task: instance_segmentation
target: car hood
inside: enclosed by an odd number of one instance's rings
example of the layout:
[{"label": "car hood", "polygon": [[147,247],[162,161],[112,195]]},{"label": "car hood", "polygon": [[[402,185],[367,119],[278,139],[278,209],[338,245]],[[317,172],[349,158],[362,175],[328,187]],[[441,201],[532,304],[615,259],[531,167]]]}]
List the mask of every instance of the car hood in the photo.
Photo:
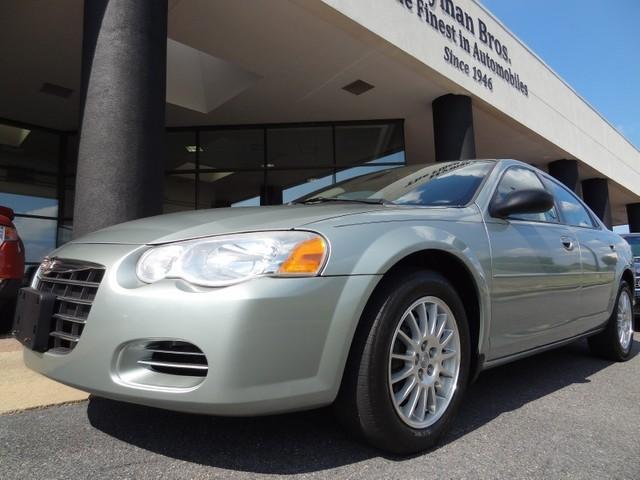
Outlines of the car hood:
[{"label": "car hood", "polygon": [[385,208],[379,205],[349,204],[340,204],[324,205],[293,205],[227,208],[191,211],[151,217],[115,225],[86,235],[73,241],[73,243],[148,244],[160,244],[222,234],[266,230],[279,230],[297,228],[327,219],[357,214]]}]

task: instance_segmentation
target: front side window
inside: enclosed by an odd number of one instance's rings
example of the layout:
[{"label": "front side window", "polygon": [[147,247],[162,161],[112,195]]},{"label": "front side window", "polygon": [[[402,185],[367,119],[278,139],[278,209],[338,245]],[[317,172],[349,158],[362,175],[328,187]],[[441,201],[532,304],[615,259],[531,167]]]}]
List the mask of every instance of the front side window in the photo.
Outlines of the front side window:
[{"label": "front side window", "polygon": [[437,206],[463,206],[470,202],[484,179],[495,163],[490,161],[460,161],[442,163],[430,166],[418,165],[389,169],[361,176],[338,183],[328,188],[319,190],[299,199],[295,203],[306,203],[326,201],[359,201],[369,203],[390,203],[398,205]]},{"label": "front side window", "polygon": [[563,217],[565,223],[572,226],[585,227],[593,228],[595,226],[590,215],[586,209],[574,195],[565,188],[553,181],[545,179],[546,184],[554,197]]},{"label": "front side window", "polygon": [[[510,193],[520,190],[544,190],[544,186],[538,177],[532,170],[521,167],[511,167],[506,171],[501,180],[496,191],[496,196],[494,201],[499,201],[503,199]],[[554,206],[546,212],[541,213],[521,214],[514,215],[509,218],[514,219],[553,223],[558,223],[559,217],[556,208]]]}]

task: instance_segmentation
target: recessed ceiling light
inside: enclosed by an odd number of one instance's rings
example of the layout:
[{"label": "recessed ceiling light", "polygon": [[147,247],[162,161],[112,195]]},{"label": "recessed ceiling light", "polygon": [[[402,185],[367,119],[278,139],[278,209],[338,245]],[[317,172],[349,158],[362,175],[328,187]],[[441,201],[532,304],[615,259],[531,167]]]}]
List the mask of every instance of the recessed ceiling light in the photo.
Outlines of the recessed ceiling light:
[{"label": "recessed ceiling light", "polygon": [[30,133],[30,130],[11,126],[2,124],[0,124],[0,145],[5,145],[16,148],[20,147],[24,141]]},{"label": "recessed ceiling light", "polygon": [[70,97],[74,90],[62,86],[46,82],[40,87],[40,92],[56,96],[63,98],[67,98]]},{"label": "recessed ceiling light", "polygon": [[362,94],[374,88],[374,86],[362,80],[357,80],[341,88],[342,89],[357,96]]},{"label": "recessed ceiling light", "polygon": [[200,152],[204,152],[204,149],[201,147],[198,148],[196,145],[186,145],[185,148],[187,152],[191,153],[195,153],[196,151],[196,150]]}]

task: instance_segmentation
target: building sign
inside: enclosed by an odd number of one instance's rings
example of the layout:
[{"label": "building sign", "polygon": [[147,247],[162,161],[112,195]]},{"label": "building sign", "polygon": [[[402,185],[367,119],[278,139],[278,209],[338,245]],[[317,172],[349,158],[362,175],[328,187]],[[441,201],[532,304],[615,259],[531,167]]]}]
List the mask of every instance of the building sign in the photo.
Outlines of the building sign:
[{"label": "building sign", "polygon": [[425,27],[430,28],[439,34],[451,44],[444,47],[443,58],[447,64],[465,74],[492,92],[496,81],[504,82],[528,98],[528,86],[512,68],[508,47],[490,31],[487,25],[479,18],[475,18],[458,6],[451,0],[392,0],[399,3],[409,11],[414,13],[418,19],[424,23]]}]

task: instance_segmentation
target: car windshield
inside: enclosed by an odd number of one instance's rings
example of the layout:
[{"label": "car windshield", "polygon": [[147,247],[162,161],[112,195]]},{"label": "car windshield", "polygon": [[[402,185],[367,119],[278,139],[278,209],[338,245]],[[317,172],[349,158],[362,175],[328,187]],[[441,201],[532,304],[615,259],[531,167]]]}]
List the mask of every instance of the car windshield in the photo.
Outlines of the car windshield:
[{"label": "car windshield", "polygon": [[631,246],[632,252],[634,257],[640,257],[640,236],[628,236],[624,237],[627,242]]},{"label": "car windshield", "polygon": [[433,165],[415,165],[386,170],[360,176],[314,192],[299,199],[292,203],[348,202],[432,206],[463,206],[471,201],[482,181],[496,162],[490,161],[457,161],[440,163]]}]

